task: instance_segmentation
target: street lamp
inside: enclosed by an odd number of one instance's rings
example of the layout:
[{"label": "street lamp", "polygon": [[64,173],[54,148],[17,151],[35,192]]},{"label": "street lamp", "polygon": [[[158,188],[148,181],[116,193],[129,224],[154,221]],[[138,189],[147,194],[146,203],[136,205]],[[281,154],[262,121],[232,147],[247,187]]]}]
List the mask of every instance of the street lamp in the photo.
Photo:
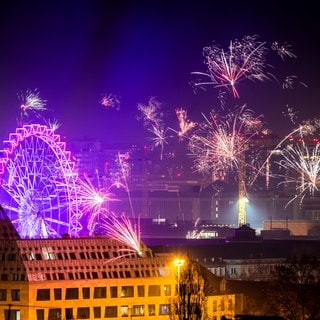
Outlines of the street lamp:
[{"label": "street lamp", "polygon": [[185,261],[186,260],[182,259],[176,258],[173,262],[174,264],[177,268],[177,279],[178,293],[178,297],[180,293],[180,270],[183,265],[184,265]]}]

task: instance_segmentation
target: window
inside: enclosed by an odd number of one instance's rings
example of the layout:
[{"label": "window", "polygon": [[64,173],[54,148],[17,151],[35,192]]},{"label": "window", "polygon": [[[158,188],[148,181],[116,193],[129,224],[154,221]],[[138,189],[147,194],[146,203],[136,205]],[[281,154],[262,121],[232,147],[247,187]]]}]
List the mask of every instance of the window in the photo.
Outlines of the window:
[{"label": "window", "polygon": [[164,295],[167,296],[171,296],[171,285],[164,285]]},{"label": "window", "polygon": [[70,259],[75,260],[76,260],[76,254],[74,252],[70,252],[69,255],[70,255]]},{"label": "window", "polygon": [[5,310],[5,315],[4,319],[9,319],[9,315],[11,320],[19,320],[21,319],[20,310],[12,310],[11,308],[10,312],[10,316],[9,314],[9,310]]},{"label": "window", "polygon": [[159,311],[160,315],[168,315],[170,311],[170,305],[168,304],[160,304],[160,309]]},{"label": "window", "polygon": [[50,289],[38,289],[37,291],[37,295],[36,300],[39,301],[45,301],[50,300]]},{"label": "window", "polygon": [[121,305],[120,310],[121,317],[128,317],[129,313],[129,309],[128,305],[124,305],[126,306],[122,306]]},{"label": "window", "polygon": [[106,287],[95,287],[94,290],[94,298],[106,298]]},{"label": "window", "polygon": [[107,318],[116,318],[117,316],[117,306],[106,306],[105,309],[105,313],[104,317]]},{"label": "window", "polygon": [[77,319],[90,319],[90,308],[88,307],[79,307],[77,310]]},{"label": "window", "polygon": [[223,298],[221,301],[220,310],[223,311],[225,310],[225,306]]},{"label": "window", "polygon": [[66,296],[65,298],[66,300],[77,299],[79,298],[79,292],[78,288],[66,288]]},{"label": "window", "polygon": [[101,307],[93,307],[94,317],[95,319],[100,318],[101,318]]},{"label": "window", "polygon": [[148,305],[148,312],[149,316],[155,316],[156,311],[155,306],[155,304],[152,304]]},{"label": "window", "polygon": [[144,316],[144,305],[133,305],[132,310],[132,316]]},{"label": "window", "polygon": [[132,289],[135,287],[131,286],[122,286],[121,293],[121,297],[132,297],[134,296],[133,293],[134,290]]},{"label": "window", "polygon": [[65,310],[66,320],[70,320],[74,319],[73,314],[73,309],[71,308],[66,308]]},{"label": "window", "polygon": [[49,311],[48,320],[61,320],[62,315],[61,310],[60,308],[56,308],[52,309],[49,309]]},{"label": "window", "polygon": [[138,297],[144,297],[145,295],[145,287],[143,286],[139,286],[137,287],[138,291]]},{"label": "window", "polygon": [[151,296],[160,296],[160,285],[149,285],[148,290],[148,294],[149,298]]},{"label": "window", "polygon": [[36,320],[44,320],[44,309],[37,309],[36,312]]},{"label": "window", "polygon": [[118,288],[114,286],[110,287],[110,297],[113,298],[117,298],[118,296]]},{"label": "window", "polygon": [[60,288],[54,288],[54,299],[57,300],[61,300],[62,298],[62,289]]},{"label": "window", "polygon": [[6,289],[0,289],[0,301],[6,301],[7,299],[7,293]]},{"label": "window", "polygon": [[83,290],[82,291],[83,299],[90,299],[90,287],[85,287],[81,289]]},{"label": "window", "polygon": [[11,297],[12,301],[20,301],[20,289],[12,289],[11,292]]}]

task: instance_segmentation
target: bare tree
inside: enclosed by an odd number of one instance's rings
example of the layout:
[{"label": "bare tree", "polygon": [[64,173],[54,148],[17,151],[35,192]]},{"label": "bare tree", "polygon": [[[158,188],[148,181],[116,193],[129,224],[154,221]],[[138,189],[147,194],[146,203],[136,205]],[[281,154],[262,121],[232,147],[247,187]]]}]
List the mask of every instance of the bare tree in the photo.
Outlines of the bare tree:
[{"label": "bare tree", "polygon": [[320,259],[316,257],[302,256],[288,259],[286,264],[277,267],[274,273],[274,277],[269,286],[267,292],[270,302],[278,313],[280,315],[289,320],[297,320],[314,319],[320,317],[319,299],[320,295]]},{"label": "bare tree", "polygon": [[177,296],[173,300],[171,306],[171,319],[180,320],[202,320],[207,319],[206,308],[206,298],[208,294],[212,294],[213,290],[210,284],[210,272],[205,268],[195,261],[187,259],[182,268],[181,268],[176,290]]}]

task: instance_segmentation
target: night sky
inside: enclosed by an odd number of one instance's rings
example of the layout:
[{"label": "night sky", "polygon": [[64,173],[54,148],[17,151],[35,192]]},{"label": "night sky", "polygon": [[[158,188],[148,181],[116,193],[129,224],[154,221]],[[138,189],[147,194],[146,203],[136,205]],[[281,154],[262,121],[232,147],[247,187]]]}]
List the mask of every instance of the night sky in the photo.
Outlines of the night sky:
[{"label": "night sky", "polygon": [[[283,90],[281,85],[274,81],[256,82],[244,81],[239,84],[240,99],[230,99],[230,105],[241,105],[245,103],[258,114],[263,114],[268,127],[276,134],[283,135],[288,133],[293,124],[283,114],[289,106],[298,111],[299,120],[320,116],[318,110],[320,98],[319,57],[320,21],[315,1],[300,1],[295,4],[291,1],[251,1],[134,1],[60,0],[54,1],[2,1],[0,8],[0,104],[1,108],[0,127],[0,139],[4,139],[16,129],[20,103],[17,93],[37,89],[41,97],[46,100],[51,117],[57,119],[62,125],[58,132],[68,140],[79,138],[90,138],[102,140],[111,145],[122,145],[144,142],[148,134],[142,124],[137,118],[137,103],[147,103],[150,97],[156,97],[162,104],[170,126],[178,126],[174,110],[179,107],[187,109],[190,120],[200,120],[202,112],[206,113],[217,105],[217,89],[209,86],[195,94],[190,83],[194,79],[192,72],[205,72],[206,68],[202,54],[203,47],[216,43],[227,49],[231,40],[240,39],[247,35],[257,35],[270,46],[273,41],[290,44],[297,58],[283,60],[270,50],[270,68],[280,79],[286,75],[294,75],[309,87],[301,85],[291,90]],[[120,108],[104,108],[100,102],[103,94],[113,94],[120,97]]]}]

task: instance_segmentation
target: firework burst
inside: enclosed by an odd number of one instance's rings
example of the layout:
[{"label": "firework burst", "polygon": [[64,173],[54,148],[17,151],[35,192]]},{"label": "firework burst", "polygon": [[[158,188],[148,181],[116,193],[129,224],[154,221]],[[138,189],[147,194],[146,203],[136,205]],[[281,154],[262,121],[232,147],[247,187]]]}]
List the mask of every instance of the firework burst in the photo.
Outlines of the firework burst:
[{"label": "firework burst", "polygon": [[117,95],[113,94],[102,94],[102,96],[100,100],[100,104],[107,109],[111,109],[114,108],[117,110],[121,109],[120,108],[120,99]]},{"label": "firework burst", "polygon": [[230,88],[234,97],[239,98],[239,93],[236,86],[241,80],[247,79],[253,81],[264,81],[270,77],[266,70],[266,55],[267,53],[266,42],[259,41],[257,36],[247,36],[240,40],[231,41],[228,50],[226,51],[222,49],[217,45],[203,48],[203,53],[208,70],[208,73],[196,72],[192,72],[195,74],[208,77],[210,80],[206,82],[198,82],[194,85],[197,86],[203,87],[204,85],[213,84],[215,88],[225,87]]},{"label": "firework burst", "polygon": [[227,114],[222,116],[212,111],[209,118],[204,116],[205,121],[199,125],[199,129],[189,138],[189,148],[191,152],[191,156],[195,158],[194,163],[197,171],[207,175],[212,175],[213,180],[224,180],[227,175],[232,171],[239,168],[239,166],[244,164],[244,152],[248,149],[250,140],[261,132],[262,124],[260,117],[256,117],[253,112],[244,105]]},{"label": "firework burst", "polygon": [[32,92],[29,88],[25,93],[22,93],[18,94],[18,96],[22,102],[20,106],[20,108],[24,114],[27,114],[29,110],[38,111],[42,111],[47,110],[46,105],[46,100],[44,100],[40,97],[40,93],[36,90]]},{"label": "firework burst", "polygon": [[313,197],[320,187],[320,145],[318,141],[315,145],[309,145],[303,140],[295,145],[289,145],[281,151],[283,159],[278,162],[279,166],[284,169],[285,173],[284,175],[277,175],[284,180],[278,184],[280,185],[284,184],[285,186],[294,185],[297,194],[288,202],[286,206],[296,199],[300,199],[301,204],[306,195],[309,195]]},{"label": "firework burst", "polygon": [[175,110],[178,119],[179,125],[180,130],[178,132],[179,140],[181,141],[185,135],[194,128],[196,127],[196,123],[189,120],[188,121],[187,115],[187,111],[184,109],[180,108]]},{"label": "firework burst", "polygon": [[107,190],[103,188],[96,188],[85,174],[81,180],[78,176],[77,184],[79,189],[78,191],[79,201],[79,206],[83,214],[88,217],[87,227],[91,235],[94,231],[96,222],[100,219],[100,214],[106,210],[103,206],[112,201],[117,201],[114,196],[110,191],[113,186],[119,187],[119,183],[110,186]]}]

